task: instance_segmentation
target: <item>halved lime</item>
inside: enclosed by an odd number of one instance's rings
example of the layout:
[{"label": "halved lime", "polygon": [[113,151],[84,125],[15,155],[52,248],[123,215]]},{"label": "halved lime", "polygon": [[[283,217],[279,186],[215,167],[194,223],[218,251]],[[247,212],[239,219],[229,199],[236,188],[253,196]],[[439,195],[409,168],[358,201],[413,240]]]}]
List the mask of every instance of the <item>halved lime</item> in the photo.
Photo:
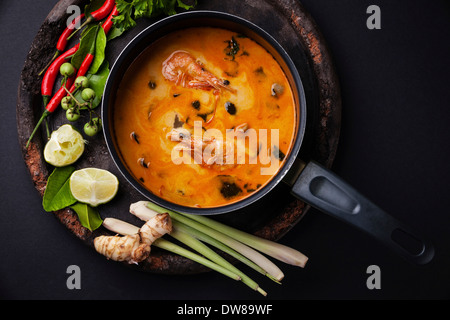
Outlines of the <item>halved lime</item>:
[{"label": "halved lime", "polygon": [[50,139],[45,145],[43,154],[45,161],[54,166],[59,167],[69,165],[77,161],[83,153],[85,148],[85,143],[82,135],[69,124],[64,124],[56,130],[52,132]]},{"label": "halved lime", "polygon": [[116,176],[108,171],[103,169],[93,168],[85,168],[74,171],[71,176],[69,182],[71,192],[75,199],[82,203],[86,203],[94,207],[98,206],[100,204],[106,203],[113,199],[117,192],[119,183]]}]

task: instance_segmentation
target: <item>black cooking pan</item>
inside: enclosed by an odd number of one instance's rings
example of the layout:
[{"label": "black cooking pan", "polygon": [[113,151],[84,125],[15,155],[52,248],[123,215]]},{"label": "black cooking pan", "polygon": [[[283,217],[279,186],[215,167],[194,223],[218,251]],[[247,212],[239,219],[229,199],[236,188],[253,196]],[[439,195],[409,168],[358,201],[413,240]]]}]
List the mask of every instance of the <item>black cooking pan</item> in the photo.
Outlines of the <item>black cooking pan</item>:
[{"label": "black cooking pan", "polygon": [[[278,42],[262,29],[251,22],[230,14],[210,11],[193,11],[168,17],[150,26],[137,35],[121,52],[112,68],[106,84],[102,104],[103,129],[106,142],[115,164],[130,184],[147,198],[161,206],[176,211],[200,215],[213,215],[227,213],[239,210],[262,198],[281,182],[289,184],[293,195],[322,211],[342,220],[368,233],[382,242],[408,260],[418,264],[425,264],[433,258],[434,250],[430,241],[383,211],[333,173],[316,162],[304,163],[298,156],[305,133],[306,123],[306,101],[301,79],[293,62]],[[269,183],[250,196],[232,204],[211,208],[192,208],[169,202],[148,191],[129,171],[117,147],[113,130],[113,111],[116,92],[122,78],[127,69],[140,53],[156,40],[169,33],[179,29],[204,26],[225,28],[252,38],[272,54],[286,74],[294,93],[297,109],[296,133],[292,148],[279,172],[271,179]]]}]

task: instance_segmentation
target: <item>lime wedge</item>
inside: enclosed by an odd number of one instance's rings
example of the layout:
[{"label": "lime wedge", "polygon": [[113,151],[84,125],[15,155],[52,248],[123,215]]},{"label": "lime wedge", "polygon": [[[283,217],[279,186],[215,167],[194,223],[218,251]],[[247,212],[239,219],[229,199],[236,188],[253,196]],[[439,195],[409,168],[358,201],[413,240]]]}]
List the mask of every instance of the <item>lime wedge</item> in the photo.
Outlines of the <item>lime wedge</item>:
[{"label": "lime wedge", "polygon": [[77,161],[84,152],[85,144],[82,135],[69,124],[64,124],[56,130],[52,132],[50,139],[45,145],[43,154],[45,161],[54,166],[60,167],[69,165]]},{"label": "lime wedge", "polygon": [[104,203],[106,203],[113,199],[117,192],[119,183],[117,177],[113,174],[106,170],[95,168],[84,168],[73,172],[70,178],[69,183],[71,192],[75,199],[82,203],[86,203],[94,207]]}]

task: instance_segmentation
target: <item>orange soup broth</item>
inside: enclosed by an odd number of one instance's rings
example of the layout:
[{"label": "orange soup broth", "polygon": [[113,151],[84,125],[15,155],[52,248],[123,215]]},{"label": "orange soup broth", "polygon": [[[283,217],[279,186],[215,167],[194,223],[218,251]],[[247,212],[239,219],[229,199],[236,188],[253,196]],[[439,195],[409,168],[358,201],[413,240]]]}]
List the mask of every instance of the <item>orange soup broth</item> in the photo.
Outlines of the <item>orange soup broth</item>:
[{"label": "orange soup broth", "polygon": [[[191,163],[174,164],[171,157],[172,151],[180,142],[170,140],[168,135],[174,127],[175,119],[191,132],[195,121],[202,121],[203,130],[212,128],[220,130],[225,139],[227,129],[232,129],[244,124],[253,129],[267,129],[269,140],[271,128],[279,130],[279,149],[283,155],[288,155],[295,132],[296,116],[295,102],[286,76],[274,58],[263,48],[252,40],[227,30],[206,27],[187,29],[167,35],[150,46],[136,59],[127,71],[118,89],[114,112],[114,129],[116,141],[122,157],[132,175],[146,188],[156,195],[173,203],[193,207],[214,207],[231,203],[249,196],[270,181],[273,175],[262,175],[260,169],[269,165],[262,165],[259,160],[254,164],[245,163],[231,166],[225,165],[215,165],[211,166],[198,164],[191,159]],[[213,113],[215,100],[214,89],[187,88],[165,79],[162,74],[162,63],[176,50],[184,50],[194,57],[204,69],[221,79],[229,81],[229,87],[237,91],[235,93],[221,88],[218,98],[215,114]],[[239,49],[234,57],[226,54],[228,44],[232,38],[238,43]],[[281,84],[284,89],[283,93],[273,97],[271,88],[274,83]],[[233,115],[224,108],[227,102],[233,103],[237,112]],[[279,164],[280,168],[284,162],[282,158]],[[198,100],[197,108],[192,104]],[[269,148],[268,152],[274,157],[273,153]]]}]

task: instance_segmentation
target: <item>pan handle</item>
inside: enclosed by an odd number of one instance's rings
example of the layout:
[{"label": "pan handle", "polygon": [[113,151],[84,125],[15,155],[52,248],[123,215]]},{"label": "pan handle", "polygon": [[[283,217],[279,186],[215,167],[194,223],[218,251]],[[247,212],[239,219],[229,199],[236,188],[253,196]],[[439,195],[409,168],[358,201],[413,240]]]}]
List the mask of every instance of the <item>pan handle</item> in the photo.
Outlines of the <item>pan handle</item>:
[{"label": "pan handle", "polygon": [[379,208],[340,178],[327,169],[315,162],[309,162],[304,168],[296,180],[291,191],[293,195],[325,213],[329,214],[354,226],[364,231],[373,236],[402,256],[407,260],[420,265],[426,264],[431,261],[434,255],[434,248],[431,242],[417,232],[406,226]]}]

